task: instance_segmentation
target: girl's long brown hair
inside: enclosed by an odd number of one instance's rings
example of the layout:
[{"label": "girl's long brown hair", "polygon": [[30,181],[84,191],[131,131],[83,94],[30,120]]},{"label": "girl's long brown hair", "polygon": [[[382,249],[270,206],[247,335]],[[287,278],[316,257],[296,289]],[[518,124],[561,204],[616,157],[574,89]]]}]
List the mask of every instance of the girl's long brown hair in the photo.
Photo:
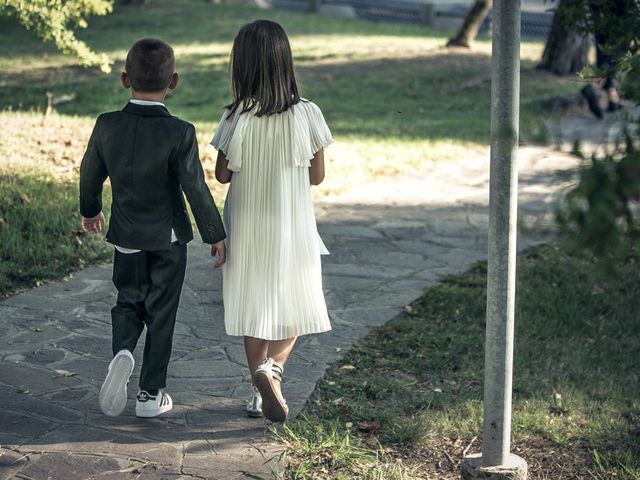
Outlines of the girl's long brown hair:
[{"label": "girl's long brown hair", "polygon": [[284,29],[277,23],[267,20],[257,20],[242,27],[235,38],[231,54],[231,87],[234,100],[228,107],[232,114],[241,106],[241,114],[256,107],[255,116],[269,115],[286,111],[292,106],[300,102],[300,97],[293,69],[293,61],[290,45]]}]

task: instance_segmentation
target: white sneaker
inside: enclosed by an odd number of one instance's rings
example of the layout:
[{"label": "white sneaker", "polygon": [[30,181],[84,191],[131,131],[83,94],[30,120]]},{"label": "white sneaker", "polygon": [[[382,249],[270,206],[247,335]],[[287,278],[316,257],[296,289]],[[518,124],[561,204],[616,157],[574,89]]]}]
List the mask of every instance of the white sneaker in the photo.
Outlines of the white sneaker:
[{"label": "white sneaker", "polygon": [[135,364],[134,358],[129,350],[123,349],[116,354],[112,360],[108,368],[108,372],[99,394],[99,404],[102,412],[109,416],[119,416],[126,407],[127,397],[127,385]]},{"label": "white sneaker", "polygon": [[173,403],[171,397],[160,388],[157,395],[153,396],[144,390],[140,390],[137,396],[136,405],[136,417],[150,418],[155,417],[172,409]]},{"label": "white sneaker", "polygon": [[262,398],[259,391],[254,385],[252,388],[252,395],[247,402],[246,409],[248,416],[254,418],[259,418],[263,416],[262,407]]}]

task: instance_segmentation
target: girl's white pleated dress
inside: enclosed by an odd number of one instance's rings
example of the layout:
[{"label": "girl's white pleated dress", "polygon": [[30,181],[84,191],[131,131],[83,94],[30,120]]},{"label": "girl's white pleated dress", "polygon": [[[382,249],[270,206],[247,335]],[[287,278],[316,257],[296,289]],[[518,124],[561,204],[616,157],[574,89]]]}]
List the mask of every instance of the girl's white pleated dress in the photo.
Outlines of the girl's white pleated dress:
[{"label": "girl's white pleated dress", "polygon": [[223,295],[226,331],[230,335],[249,336],[269,340],[279,340],[307,334],[324,332],[331,329],[322,287],[320,254],[329,254],[318,234],[312,202],[309,174],[310,161],[316,152],[332,143],[333,139],[320,110],[314,103],[304,100],[282,113],[259,117],[250,112],[240,114],[241,107],[230,117],[226,109],[211,144],[225,154],[233,173],[226,199],[223,218],[227,235],[227,260],[223,267]]}]

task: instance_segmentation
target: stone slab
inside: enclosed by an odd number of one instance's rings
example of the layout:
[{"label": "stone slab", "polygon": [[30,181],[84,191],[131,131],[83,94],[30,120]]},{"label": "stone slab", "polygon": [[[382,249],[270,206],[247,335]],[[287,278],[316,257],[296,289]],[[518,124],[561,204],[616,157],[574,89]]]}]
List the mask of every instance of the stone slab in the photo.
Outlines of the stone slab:
[{"label": "stone slab", "polygon": [[38,459],[28,462],[26,466],[19,471],[20,475],[33,480],[70,479],[77,479],[88,478],[106,471],[118,471],[127,465],[113,458],[96,455],[80,455],[63,452],[57,453],[42,454]]},{"label": "stone slab", "polygon": [[[54,429],[58,424],[35,417],[23,411],[15,410],[10,410],[5,404],[0,411],[0,423],[1,427],[0,431],[5,435],[12,435],[29,438],[35,438],[44,434]],[[4,444],[11,444],[6,442]]]}]

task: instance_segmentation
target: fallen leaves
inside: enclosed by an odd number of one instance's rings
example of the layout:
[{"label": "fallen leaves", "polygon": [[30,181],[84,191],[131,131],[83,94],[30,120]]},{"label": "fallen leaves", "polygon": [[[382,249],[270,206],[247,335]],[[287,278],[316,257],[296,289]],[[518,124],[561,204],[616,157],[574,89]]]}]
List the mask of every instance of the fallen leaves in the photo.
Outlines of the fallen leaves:
[{"label": "fallen leaves", "polygon": [[374,435],[371,435],[364,438],[364,443],[371,448],[376,449],[380,448],[380,443],[378,437]]},{"label": "fallen leaves", "polygon": [[358,369],[353,365],[344,365],[340,367],[340,371],[341,370],[348,372],[352,372]]},{"label": "fallen leaves", "polygon": [[418,311],[411,305],[408,305],[404,307],[405,312],[409,315],[413,316],[418,315]]},{"label": "fallen leaves", "polygon": [[374,421],[362,421],[357,423],[357,426],[360,431],[364,433],[368,433],[375,434],[379,432],[380,430],[380,425],[378,422]]}]

